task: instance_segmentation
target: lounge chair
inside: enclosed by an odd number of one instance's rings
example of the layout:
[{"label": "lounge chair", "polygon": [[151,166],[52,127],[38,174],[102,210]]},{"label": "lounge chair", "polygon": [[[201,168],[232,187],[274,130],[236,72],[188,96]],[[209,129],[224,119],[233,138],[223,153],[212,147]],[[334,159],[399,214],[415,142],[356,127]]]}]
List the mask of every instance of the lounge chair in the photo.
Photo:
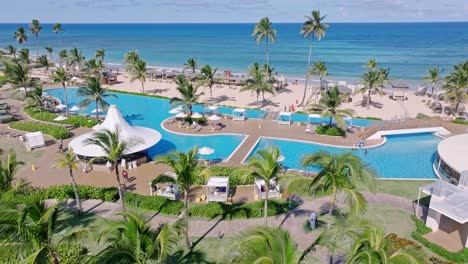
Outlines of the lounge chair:
[{"label": "lounge chair", "polygon": [[196,132],[198,132],[203,128],[201,126],[197,124],[193,130]]},{"label": "lounge chair", "polygon": [[14,120],[14,117],[13,116],[8,114],[3,114],[5,115],[0,115],[0,124],[5,123],[6,123],[10,122]]},{"label": "lounge chair", "polygon": [[305,133],[315,134],[316,130],[317,127],[313,125],[311,125],[309,124],[305,130]]}]

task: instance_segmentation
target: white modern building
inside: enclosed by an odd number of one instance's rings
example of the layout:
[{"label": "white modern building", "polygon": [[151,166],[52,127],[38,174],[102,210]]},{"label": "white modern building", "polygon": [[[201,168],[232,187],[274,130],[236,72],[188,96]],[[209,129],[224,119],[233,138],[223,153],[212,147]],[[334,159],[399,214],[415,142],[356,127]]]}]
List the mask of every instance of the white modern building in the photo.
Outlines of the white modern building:
[{"label": "white modern building", "polygon": [[437,160],[435,165],[434,163],[434,169],[437,175],[440,177],[456,183],[459,181],[461,172],[464,171],[468,171],[468,134],[462,134],[449,137],[443,140],[438,144],[437,151]]}]

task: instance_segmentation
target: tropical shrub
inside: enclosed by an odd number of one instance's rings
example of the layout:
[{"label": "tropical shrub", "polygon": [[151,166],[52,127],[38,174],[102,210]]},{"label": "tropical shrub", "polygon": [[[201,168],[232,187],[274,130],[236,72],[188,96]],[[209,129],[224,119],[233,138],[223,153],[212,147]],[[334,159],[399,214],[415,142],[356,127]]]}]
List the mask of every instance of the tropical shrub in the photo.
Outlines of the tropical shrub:
[{"label": "tropical shrub", "polygon": [[72,135],[70,131],[64,127],[55,125],[45,124],[35,122],[27,121],[19,121],[11,123],[10,122],[10,127],[14,129],[21,130],[21,131],[34,132],[39,131],[56,139],[64,139],[68,138]]},{"label": "tropical shrub", "polygon": [[452,122],[452,123],[459,124],[468,125],[468,120],[456,119],[455,118]]},{"label": "tropical shrub", "polygon": [[360,119],[375,120],[383,120],[382,118],[369,116],[365,117],[360,116],[356,116],[355,118]]},{"label": "tropical shrub", "polygon": [[60,262],[62,264],[72,264],[79,263],[84,260],[83,259],[83,258],[88,252],[87,248],[82,246],[78,244],[60,243],[57,247],[57,252],[59,256]]},{"label": "tropical shrub", "polygon": [[345,131],[342,129],[337,127],[331,126],[318,126],[316,129],[316,133],[318,134],[332,136],[343,136],[345,135]]},{"label": "tropical shrub", "polygon": [[[118,192],[117,188],[113,187],[97,187],[85,185],[77,185],[78,192],[81,199],[97,199],[106,201],[110,202],[114,202],[118,200]],[[73,199],[75,198],[73,189],[71,185],[57,185],[46,188],[34,190],[43,195],[45,199]]]},{"label": "tropical shrub", "polygon": [[172,215],[178,215],[182,212],[184,207],[183,202],[179,201],[174,201],[162,196],[145,196],[130,192],[125,194],[125,200],[126,204],[132,206],[144,209],[151,210],[159,212],[163,214]]},{"label": "tropical shrub", "polygon": [[96,119],[84,116],[78,115],[73,115],[69,116],[67,120],[59,121],[53,121],[59,115],[44,110],[40,110],[36,107],[25,107],[25,111],[31,118],[42,121],[53,122],[63,124],[72,125],[78,127],[85,127],[90,128],[99,123]]}]

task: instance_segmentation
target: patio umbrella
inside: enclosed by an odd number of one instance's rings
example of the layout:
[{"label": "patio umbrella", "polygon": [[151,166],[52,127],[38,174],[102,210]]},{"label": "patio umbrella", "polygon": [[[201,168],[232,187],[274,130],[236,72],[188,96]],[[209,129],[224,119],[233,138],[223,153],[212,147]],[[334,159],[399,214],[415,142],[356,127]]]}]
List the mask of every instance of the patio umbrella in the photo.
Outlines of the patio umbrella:
[{"label": "patio umbrella", "polygon": [[173,109],[168,112],[171,114],[178,114],[180,111],[180,109],[176,108]]},{"label": "patio umbrella", "polygon": [[221,117],[217,115],[213,115],[209,117],[208,116],[208,120],[213,121],[217,121],[221,119]]},{"label": "patio umbrella", "polygon": [[92,110],[92,113],[101,112],[105,112],[101,109],[100,108]]},{"label": "patio umbrella", "polygon": [[79,107],[75,105],[75,106],[72,107],[68,110],[73,111],[77,111],[81,110],[80,107]]},{"label": "patio umbrella", "polygon": [[60,115],[58,116],[53,120],[56,121],[61,121],[66,120],[69,118],[62,115]]},{"label": "patio umbrella", "polygon": [[281,155],[280,155],[277,160],[277,162],[281,162],[285,160],[285,157]]},{"label": "patio umbrella", "polygon": [[204,116],[199,113],[194,113],[194,115],[193,113],[191,117],[194,118],[201,118]]},{"label": "patio umbrella", "polygon": [[188,116],[184,113],[182,112],[178,112],[180,113],[177,113],[175,117],[180,118],[184,118]]},{"label": "patio umbrella", "polygon": [[60,105],[55,106],[55,108],[60,109],[61,109],[67,108],[67,106],[63,104],[58,104]]},{"label": "patio umbrella", "polygon": [[207,147],[203,147],[198,150],[198,154],[203,155],[210,155],[214,153],[215,151],[214,149]]}]

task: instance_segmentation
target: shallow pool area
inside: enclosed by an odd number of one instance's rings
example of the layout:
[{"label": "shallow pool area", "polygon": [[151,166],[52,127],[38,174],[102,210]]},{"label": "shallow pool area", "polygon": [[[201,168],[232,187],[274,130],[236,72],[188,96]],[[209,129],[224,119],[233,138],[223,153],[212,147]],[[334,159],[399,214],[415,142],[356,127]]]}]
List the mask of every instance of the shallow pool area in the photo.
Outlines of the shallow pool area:
[{"label": "shallow pool area", "polygon": [[285,158],[282,162],[286,168],[295,169],[300,169],[317,172],[320,169],[316,167],[302,168],[301,161],[306,154],[310,154],[320,150],[326,150],[335,153],[342,153],[348,151],[352,151],[359,156],[376,171],[378,177],[383,178],[410,179],[433,179],[437,178],[433,170],[432,165],[435,158],[436,148],[441,139],[430,133],[422,133],[418,134],[410,134],[404,135],[388,136],[386,143],[381,146],[371,148],[367,148],[367,155],[363,149],[352,150],[348,148],[344,148],[329,146],[306,142],[288,140],[284,139],[261,138],[248,157],[255,155],[256,150],[275,146],[279,148],[281,153]]}]

